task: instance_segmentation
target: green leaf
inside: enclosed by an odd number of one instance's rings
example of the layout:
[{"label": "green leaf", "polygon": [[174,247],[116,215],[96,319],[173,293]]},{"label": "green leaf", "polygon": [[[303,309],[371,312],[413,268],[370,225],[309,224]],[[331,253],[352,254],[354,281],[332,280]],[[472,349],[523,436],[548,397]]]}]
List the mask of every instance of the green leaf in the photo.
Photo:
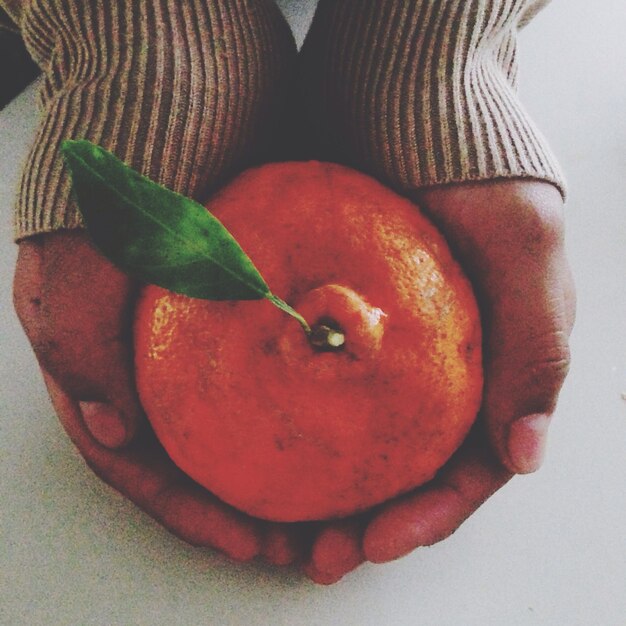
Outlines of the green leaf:
[{"label": "green leaf", "polygon": [[200,204],[168,189],[139,174],[106,150],[85,140],[63,142],[62,151],[71,172],[74,191],[87,229],[95,244],[105,256],[124,271],[144,282],[156,284],[173,291],[193,297],[214,300],[251,300],[265,298],[277,300],[252,262],[226,228]]}]

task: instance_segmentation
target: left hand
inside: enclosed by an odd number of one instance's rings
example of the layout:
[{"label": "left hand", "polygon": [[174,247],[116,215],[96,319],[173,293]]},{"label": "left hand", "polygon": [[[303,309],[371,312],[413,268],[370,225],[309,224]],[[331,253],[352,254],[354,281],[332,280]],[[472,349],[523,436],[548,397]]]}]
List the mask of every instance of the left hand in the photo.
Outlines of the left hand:
[{"label": "left hand", "polygon": [[548,426],[569,366],[568,338],[574,324],[575,300],[573,283],[564,250],[563,204],[557,189],[541,181],[509,180],[458,184],[421,190],[412,197],[440,228],[474,286],[483,316],[485,385],[482,409],[471,435],[434,480],[411,493],[384,504],[372,514],[326,524],[318,533],[304,571],[313,581],[325,584],[334,583],[365,560],[381,563],[400,558],[416,548],[431,545],[448,537],[487,499],[515,474],[537,471],[543,459]]}]

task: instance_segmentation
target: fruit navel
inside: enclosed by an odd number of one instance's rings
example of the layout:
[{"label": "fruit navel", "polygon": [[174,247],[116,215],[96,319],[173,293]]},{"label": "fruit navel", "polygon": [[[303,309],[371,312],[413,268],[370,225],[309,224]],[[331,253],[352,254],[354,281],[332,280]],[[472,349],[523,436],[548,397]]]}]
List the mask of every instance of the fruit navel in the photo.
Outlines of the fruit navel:
[{"label": "fruit navel", "polygon": [[332,351],[342,349],[358,354],[375,352],[380,349],[385,328],[386,315],[381,309],[370,304],[363,295],[348,287],[337,284],[327,284],[310,291],[298,302],[298,308],[307,319],[315,320],[309,340],[313,347]]},{"label": "fruit navel", "polygon": [[332,351],[341,349],[345,344],[345,334],[336,321],[331,319],[321,319],[311,327],[311,331],[308,336],[309,341],[314,348],[324,351]]}]

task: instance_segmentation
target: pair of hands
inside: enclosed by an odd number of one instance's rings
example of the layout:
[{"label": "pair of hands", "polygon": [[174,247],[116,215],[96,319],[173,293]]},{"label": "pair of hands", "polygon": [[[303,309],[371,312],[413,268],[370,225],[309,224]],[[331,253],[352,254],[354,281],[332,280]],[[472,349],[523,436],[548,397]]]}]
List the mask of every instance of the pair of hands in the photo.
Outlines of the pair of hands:
[{"label": "pair of hands", "polygon": [[328,584],[336,581],[364,561],[386,562],[446,538],[515,473],[533,472],[541,463],[549,421],[569,365],[568,339],[574,320],[574,290],[564,251],[563,207],[559,193],[551,184],[535,181],[511,180],[451,185],[414,192],[413,199],[427,212],[443,232],[473,282],[482,310],[485,339],[485,394],[479,421],[463,446],[432,482],[363,516],[316,524],[277,524],[254,519],[232,509],[192,482],[172,464],[147,425],[133,383],[131,324],[136,285],[96,252],[83,232],[57,232],[21,242],[14,283],[15,308],[40,363],[54,406],[66,431],[94,472],[176,535],[193,545],[210,546],[239,561],[259,556],[273,564],[299,563],[314,582]]}]

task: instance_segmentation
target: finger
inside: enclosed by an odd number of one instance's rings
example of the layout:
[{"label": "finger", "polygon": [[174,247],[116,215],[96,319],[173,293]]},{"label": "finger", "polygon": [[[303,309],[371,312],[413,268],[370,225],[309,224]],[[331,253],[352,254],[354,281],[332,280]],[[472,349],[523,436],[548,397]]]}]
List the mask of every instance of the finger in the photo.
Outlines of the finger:
[{"label": "finger", "polygon": [[498,461],[482,440],[481,433],[473,432],[458,453],[444,469],[438,478],[426,487],[403,498],[397,499],[385,506],[368,525],[363,540],[363,553],[368,560],[377,563],[387,562],[402,557],[419,547],[432,545],[448,537],[486,500],[510,479],[511,475]]},{"label": "finger", "polygon": [[315,539],[309,560],[303,567],[305,573],[314,583],[328,585],[336,583],[348,573],[357,568],[364,560],[361,542],[363,527],[363,523],[358,517],[334,522],[330,522],[324,526]]},{"label": "finger", "polygon": [[[521,275],[509,276],[505,286],[491,296],[491,321],[487,343],[486,381],[484,405],[484,413],[491,440],[502,462],[512,471],[519,473],[533,472],[540,467],[544,457],[548,430],[561,388],[567,375],[570,361],[568,339],[571,329],[570,316],[561,286],[566,279],[559,258],[552,258],[543,264],[543,269],[528,269]],[[527,301],[523,305],[516,301],[516,294],[522,294]]]},{"label": "finger", "polygon": [[[79,403],[85,423],[100,442],[110,447],[125,445],[133,436],[144,417],[135,391],[131,347],[131,311],[133,288],[131,281],[98,254],[83,232],[66,232],[45,235],[36,243],[21,243],[16,272],[16,307],[39,362],[57,381],[66,393]],[[27,276],[39,276],[36,280]]]},{"label": "finger", "polygon": [[[110,403],[94,401],[79,401],[78,406],[84,423],[94,438],[101,444],[112,449],[120,448],[128,444],[136,434],[138,421],[134,416],[128,419],[129,411],[122,412]],[[66,376],[62,372],[61,381],[66,380]],[[115,393],[111,392],[114,397]]]},{"label": "finger", "polygon": [[516,252],[515,262],[495,256],[492,268],[499,268],[500,280],[485,280],[483,284],[488,320],[486,347],[484,413],[490,439],[502,463],[515,473],[528,473],[537,470],[543,462],[549,426],[570,365],[569,337],[574,321],[573,285],[564,250],[562,224],[551,234],[554,224],[543,224],[544,235],[531,242],[526,241]]},{"label": "finger", "polygon": [[85,428],[76,403],[65,393],[50,375],[44,372],[44,378],[55,409],[64,428],[89,466],[101,479],[137,505],[176,536],[192,545],[213,547],[236,560],[250,560],[260,552],[260,537],[253,520],[229,507],[190,480],[172,464],[155,440],[138,442],[121,451],[107,449],[96,442]]},{"label": "finger", "polygon": [[308,544],[308,539],[306,531],[297,524],[290,524],[268,523],[264,530],[261,551],[261,556],[269,563],[282,566],[291,564],[302,559]]},{"label": "finger", "polygon": [[132,359],[132,303],[133,285],[129,278],[115,268],[95,250],[86,234],[81,232],[70,232],[44,238],[44,289],[42,301],[44,367],[59,381],[63,389],[79,402],[83,418],[91,432],[101,443],[113,447],[126,444],[133,436],[143,416],[134,385],[134,371]]}]

